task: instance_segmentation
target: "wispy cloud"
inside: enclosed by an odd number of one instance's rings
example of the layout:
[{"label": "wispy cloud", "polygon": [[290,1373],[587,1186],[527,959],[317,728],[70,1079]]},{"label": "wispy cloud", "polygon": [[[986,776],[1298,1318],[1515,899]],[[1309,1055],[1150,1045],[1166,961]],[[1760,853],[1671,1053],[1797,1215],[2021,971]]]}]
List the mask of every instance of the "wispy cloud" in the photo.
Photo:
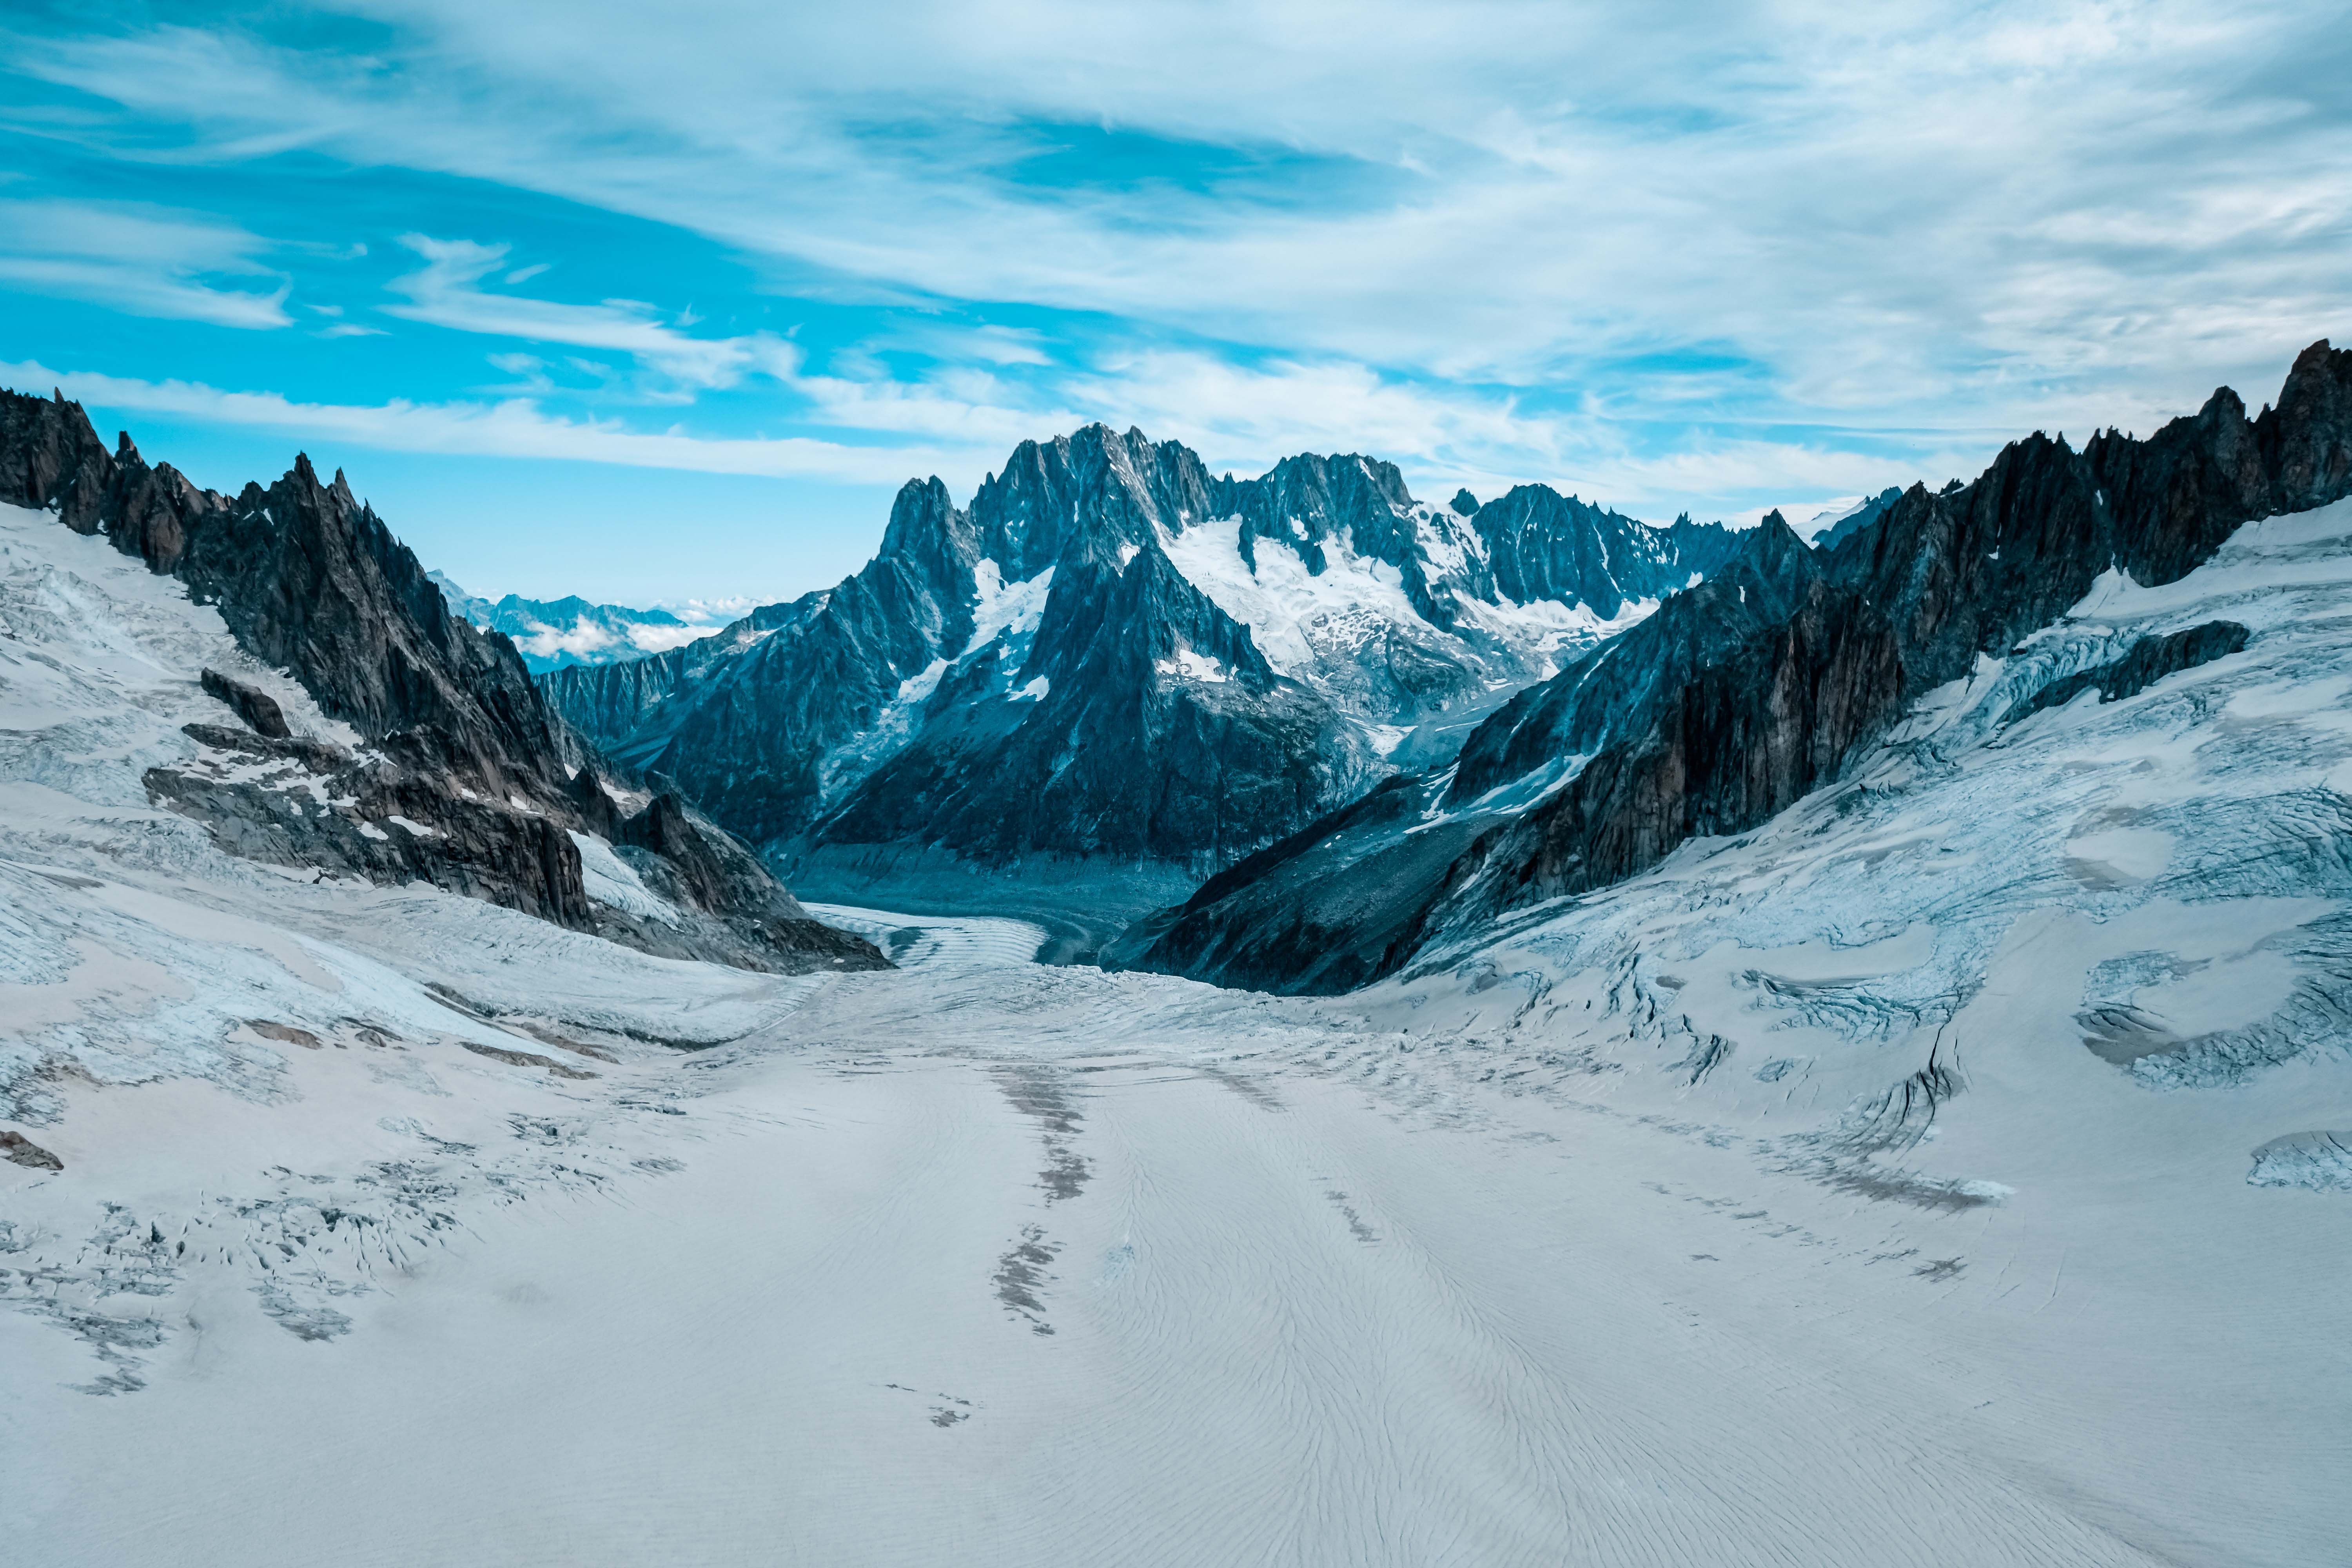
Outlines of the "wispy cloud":
[{"label": "wispy cloud", "polygon": [[[733,0],[685,0],[656,16],[614,0],[482,5],[420,0],[386,9],[391,40],[362,59],[320,59],[234,35],[160,30],[43,46],[30,68],[198,127],[218,156],[295,144],[502,181],[688,226],[754,255],[824,268],[833,286],[1105,312],[1297,354],[1336,355],[1399,371],[1537,384],[1622,373],[1626,358],[1679,345],[1722,345],[1767,366],[1774,410],[1910,425],[1928,416],[2010,423],[2147,388],[2167,403],[2262,364],[2343,316],[2352,140],[2335,89],[2350,50],[2326,5],[2266,5],[2220,15],[2189,0],[1920,5],[1896,16],[1823,3],[1609,11],[1507,3],[1442,14],[1401,2],[1354,8],[1345,26],[1316,8],[1005,4],[844,16]],[[1207,149],[1286,152],[1305,165],[1296,183],[1245,199],[1182,166]],[[1026,175],[1059,125],[1111,127],[1139,174],[1112,178],[1078,162],[1043,184]],[[577,330],[623,336],[648,323],[581,321]]]},{"label": "wispy cloud", "polygon": [[719,474],[813,479],[864,484],[895,484],[915,471],[977,474],[984,454],[910,447],[860,447],[806,438],[738,438],[698,437],[678,429],[644,433],[607,421],[570,419],[549,415],[530,399],[423,404],[396,400],[372,405],[302,403],[275,394],[220,390],[199,383],[144,380],[49,369],[40,363],[0,363],[0,381],[19,387],[58,387],[76,399],[111,410],[162,414],[233,426],[283,432],[303,440],[339,441],[393,451],[542,458]]},{"label": "wispy cloud", "polygon": [[[293,324],[284,308],[289,287],[258,259],[268,242],[236,226],[206,216],[135,204],[62,200],[0,199],[0,283],[26,291],[86,300],[134,316],[182,319],[236,328],[275,329]],[[263,289],[226,285],[229,279],[265,279]]]},{"label": "wispy cloud", "polygon": [[[406,234],[399,241],[424,259],[425,267],[387,285],[408,303],[381,307],[389,315],[466,332],[623,353],[689,389],[730,386],[761,365],[791,363],[790,347],[770,337],[698,339],[662,319],[653,306],[614,299],[589,305],[562,303],[522,295],[489,292],[479,284],[504,265],[509,247]],[[539,268],[518,268],[507,280],[510,284],[529,279]]]},{"label": "wispy cloud", "polygon": [[[2336,6],[2277,0],[2221,9],[2199,0],[1929,0],[1894,11],[1809,0],[1618,8],[1504,0],[1446,8],[1388,0],[1350,6],[998,0],[825,10],[744,0],[681,0],[656,14],[621,0],[320,0],[298,29],[259,5],[210,24],[12,37],[6,69],[77,97],[70,137],[126,167],[248,169],[286,153],[531,197],[566,215],[540,233],[425,211],[383,224],[417,259],[342,320],[394,320],[483,339],[431,392],[394,380],[331,406],[202,389],[213,419],[358,433],[386,445],[806,477],[971,476],[1016,440],[1096,418],[1185,440],[1238,470],[1302,449],[1362,449],[1397,459],[1419,487],[1545,479],[1643,513],[1740,512],[1969,471],[2009,434],[2156,423],[2228,381],[2259,400],[2294,348],[2352,327],[2352,114],[2342,91],[2352,47]],[[172,306],[196,320],[284,324],[267,245],[226,221],[185,219],[216,247],[132,265],[128,243],[0,251],[37,288]],[[739,270],[729,302],[670,282],[653,229]],[[578,237],[590,213],[648,247],[635,274]],[[709,433],[716,410],[825,437],[772,441]],[[639,428],[646,402],[693,402],[698,434]],[[512,384],[465,391],[487,354]],[[336,16],[357,18],[357,42],[331,47]]]}]

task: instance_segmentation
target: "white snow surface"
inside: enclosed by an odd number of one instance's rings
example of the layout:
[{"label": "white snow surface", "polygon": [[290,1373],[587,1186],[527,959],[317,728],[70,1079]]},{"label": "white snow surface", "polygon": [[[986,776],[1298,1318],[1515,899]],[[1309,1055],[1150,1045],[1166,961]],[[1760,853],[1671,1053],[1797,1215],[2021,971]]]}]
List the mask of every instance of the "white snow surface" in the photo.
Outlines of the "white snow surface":
[{"label": "white snow surface", "polygon": [[[1155,668],[1160,673],[1207,684],[1224,684],[1231,678],[1223,663],[1213,656],[1202,654],[1189,647],[1178,647],[1171,658],[1156,662]],[[1400,736],[1405,731],[1399,730]]]},{"label": "white snow surface", "polygon": [[[193,750],[176,725],[219,715],[186,674],[201,662],[265,681],[171,583],[31,513],[0,520],[0,1119],[64,1163],[0,1168],[0,1540],[38,1563],[1971,1564],[2320,1564],[2350,1540],[2352,1079],[2336,994],[2352,668],[2352,507],[2253,526],[2183,584],[2103,587],[2071,622],[1923,703],[1909,730],[1845,782],[1739,840],[1702,843],[1611,893],[1527,915],[1476,948],[1349,999],[1287,1000],[1023,961],[1044,934],[1026,923],[817,910],[897,952],[896,972],[787,979],[655,959],[455,896],[309,883],[219,855],[198,827],[145,804],[139,770]],[[2159,631],[2226,615],[2256,629],[2251,647],[2137,695],[1996,723],[2016,696]]]},{"label": "white snow surface", "polygon": [[1159,542],[1182,574],[1229,616],[1247,626],[1260,652],[1278,673],[1303,679],[1331,657],[1350,655],[1383,626],[1422,622],[1402,589],[1401,573],[1389,563],[1356,554],[1343,535],[1323,541],[1328,569],[1314,574],[1288,542],[1264,538],[1254,541],[1255,574],[1240,555],[1240,518],[1199,522],[1179,533],[1160,531]]},{"label": "white snow surface", "polygon": [[1314,685],[1370,731],[1422,715],[1366,683],[1366,668],[1382,664],[1391,641],[1422,647],[1470,668],[1489,689],[1548,679],[1596,644],[1628,628],[1658,607],[1655,599],[1630,603],[1606,621],[1588,607],[1550,601],[1491,603],[1455,590],[1451,576],[1465,566],[1476,536],[1417,507],[1413,518],[1435,593],[1452,597],[1457,614],[1454,626],[1443,629],[1425,619],[1405,591],[1397,567],[1357,552],[1344,534],[1323,539],[1325,571],[1315,574],[1293,544],[1277,537],[1253,540],[1253,564],[1240,554],[1242,519],[1205,520],[1176,532],[1160,528],[1155,537],[1182,575],[1229,616],[1247,626],[1255,646],[1276,673]]},{"label": "white snow surface", "polygon": [[1050,566],[1032,579],[1005,584],[1000,564],[992,560],[982,560],[975,565],[974,629],[963,652],[966,657],[983,648],[1003,634],[1018,640],[1034,632],[1049,595],[1055,569]]},{"label": "white snow surface", "polygon": [[676,906],[646,887],[635,869],[602,838],[574,830],[569,834],[580,853],[584,888],[593,900],[637,917],[655,920],[676,928],[683,919]]}]

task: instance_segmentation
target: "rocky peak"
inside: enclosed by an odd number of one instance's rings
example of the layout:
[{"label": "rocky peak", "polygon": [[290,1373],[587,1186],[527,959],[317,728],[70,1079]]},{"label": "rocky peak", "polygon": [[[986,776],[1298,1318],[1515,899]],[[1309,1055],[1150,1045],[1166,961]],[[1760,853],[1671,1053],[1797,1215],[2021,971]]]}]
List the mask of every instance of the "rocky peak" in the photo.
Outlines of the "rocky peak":
[{"label": "rocky peak", "polygon": [[1681,585],[1696,568],[1681,568],[1677,537],[1543,485],[1521,485],[1479,508],[1468,521],[1481,542],[1492,591],[1520,604],[1547,599],[1588,605],[1603,619],[1615,618],[1629,599],[1654,597]]},{"label": "rocky peak", "polygon": [[1278,679],[1244,627],[1182,576],[1162,552],[1139,552],[1122,569],[1087,563],[1056,573],[1034,642],[1020,671],[1024,676],[1044,675],[1055,688],[1070,691],[1118,667],[1139,687],[1159,687],[1150,678],[1152,665],[1174,658],[1180,649],[1211,659],[1250,689],[1263,690]]},{"label": "rocky peak", "polygon": [[982,557],[998,562],[1009,580],[1025,581],[1066,562],[1092,558],[1118,561],[1122,547],[1146,548],[1153,544],[1155,527],[1176,531],[1207,511],[1207,475],[1197,456],[1176,442],[1155,445],[1138,429],[1121,435],[1098,423],[1047,442],[1024,441],[1000,472],[985,480],[971,502],[971,516]]},{"label": "rocky peak", "polygon": [[[1655,531],[1576,502],[1512,538],[1511,567],[1524,577],[1575,579],[1537,559],[1578,552],[1616,563],[1599,603],[1500,604],[1475,517],[1420,506],[1393,465],[1359,455],[1296,455],[1256,479],[1213,478],[1186,447],[1093,424],[1064,437],[1022,443],[960,512],[936,479],[902,488],[875,560],[827,594],[773,609],[772,632],[716,637],[682,659],[562,673],[546,686],[565,712],[624,759],[661,773],[785,866],[847,901],[877,868],[919,862],[943,876],[1013,874],[1027,858],[1112,861],[1160,879],[1247,853],[1412,755],[1447,753],[1504,692],[1557,668],[1609,633],[1602,618],[1687,584],[1695,572],[1681,541],[1719,558],[1723,531]],[[1616,533],[1595,544],[1593,518]]]},{"label": "rocky peak", "polygon": [[[450,615],[439,587],[340,473],[323,483],[306,454],[271,487],[248,484],[235,501],[196,489],[167,467],[149,468],[126,436],[110,456],[79,405],[0,392],[0,503],[57,510],[61,521],[184,583],[192,602],[212,605],[246,656],[293,677],[323,717],[351,724],[369,743],[358,752],[291,732],[274,699],[215,669],[189,670],[188,679],[247,726],[185,725],[195,756],[143,775],[152,798],[205,824],[231,853],[402,885],[415,879],[678,956],[712,957],[750,967],[878,966],[871,946],[809,921],[754,858],[673,802],[657,847],[637,870],[686,900],[698,922],[688,934],[593,901],[572,832],[584,826],[572,761],[594,761],[547,705],[509,640]],[[288,769],[312,775],[310,784],[289,784]]]},{"label": "rocky peak", "polygon": [[1453,611],[1432,590],[1424,545],[1415,515],[1416,506],[1394,464],[1357,455],[1301,454],[1283,460],[1263,477],[1248,480],[1222,479],[1211,485],[1209,516],[1241,518],[1239,545],[1243,559],[1255,570],[1258,540],[1279,541],[1297,553],[1311,574],[1320,575],[1329,568],[1324,544],[1337,538],[1354,554],[1396,567],[1414,607],[1435,625],[1450,625]]},{"label": "rocky peak", "polygon": [[972,632],[971,607],[975,591],[974,568],[984,554],[978,531],[968,514],[954,507],[945,484],[935,476],[925,481],[908,480],[895,500],[878,554],[909,566],[940,605],[942,639],[960,645]]}]

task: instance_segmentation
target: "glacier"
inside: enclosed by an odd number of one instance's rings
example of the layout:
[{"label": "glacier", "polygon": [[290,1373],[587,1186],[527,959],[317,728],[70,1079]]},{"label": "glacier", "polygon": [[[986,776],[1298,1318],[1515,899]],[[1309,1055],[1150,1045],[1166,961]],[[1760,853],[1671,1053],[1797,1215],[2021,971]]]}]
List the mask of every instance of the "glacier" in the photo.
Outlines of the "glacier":
[{"label": "glacier", "polygon": [[[890,955],[895,972],[771,975],[651,955],[429,887],[367,887],[234,859],[139,784],[206,705],[194,671],[226,668],[320,728],[298,683],[245,658],[184,588],[34,512],[0,518],[0,1115],[21,1131],[0,1164],[0,1522],[15,1554],[43,1563],[970,1563],[2308,1564],[2341,1555],[2352,1378],[2341,1320],[2352,1241],[2351,1121],[2352,501],[2244,525],[2201,567],[2158,589],[2111,574],[2061,621],[1934,692],[1838,781],[1743,835],[1695,841],[1620,885],[1518,911],[1351,995],[1295,999],[1032,961],[1049,933],[1025,921],[812,905]],[[2242,647],[2111,699],[2096,689],[2020,715],[2021,700],[2155,638],[2221,620],[2247,629]],[[602,898],[655,897],[591,855]]]}]

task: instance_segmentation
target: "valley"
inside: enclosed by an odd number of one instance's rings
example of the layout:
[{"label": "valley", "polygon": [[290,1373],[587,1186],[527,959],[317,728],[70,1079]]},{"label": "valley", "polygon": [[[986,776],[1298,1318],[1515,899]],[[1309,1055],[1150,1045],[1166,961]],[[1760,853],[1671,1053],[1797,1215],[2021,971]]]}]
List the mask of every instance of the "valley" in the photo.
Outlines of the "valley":
[{"label": "valley", "polygon": [[[2343,1259],[2352,1256],[2352,430],[2343,355],[2318,345],[2261,421],[2230,409],[2100,459],[2091,505],[1995,474],[2001,533],[1969,537],[1969,488],[1905,496],[1818,550],[1769,519],[1727,559],[1479,720],[1458,763],[1391,772],[1323,819],[1267,818],[1200,885],[1072,855],[1045,889],[1015,874],[982,914],[908,876],[900,903],[781,883],[709,797],[561,723],[499,635],[472,639],[389,534],[304,462],[275,490],[206,499],[121,446],[0,514],[0,1522],[29,1558],[115,1563],[1228,1562],[2309,1564],[2347,1536]],[[924,710],[907,744],[1013,706],[1055,630],[1064,568],[1026,594],[983,572],[917,673],[982,695]],[[1338,702],[1276,666],[1279,615],[1228,582],[1173,619],[1131,621],[1157,691],[1173,713],[1263,663],[1267,702]],[[281,613],[251,567],[184,569],[230,521],[330,567],[346,618]],[[1612,839],[1594,778],[1614,748],[1685,787],[1634,795],[1648,837]],[[1100,575],[1084,601],[1212,575],[1181,539]],[[820,610],[688,644],[758,649],[845,634]],[[339,649],[366,626],[430,679],[388,682]],[[2012,579],[1957,552],[2026,539],[2036,563]],[[1711,680],[1773,700],[1684,722]],[[73,433],[63,405],[15,402],[20,428]],[[1863,558],[1908,569],[1908,601],[1849,571]],[[2157,471],[2136,514],[2114,475]]]}]

